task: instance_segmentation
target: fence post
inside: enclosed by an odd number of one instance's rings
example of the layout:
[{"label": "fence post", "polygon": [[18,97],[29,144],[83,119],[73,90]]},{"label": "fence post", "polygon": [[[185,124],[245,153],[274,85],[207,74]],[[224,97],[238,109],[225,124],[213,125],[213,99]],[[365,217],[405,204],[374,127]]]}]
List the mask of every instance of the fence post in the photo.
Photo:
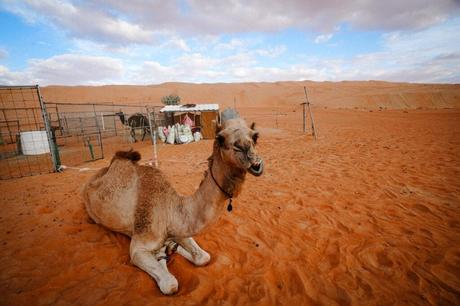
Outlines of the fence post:
[{"label": "fence post", "polygon": [[59,128],[61,136],[63,136],[63,129],[60,116],[59,114],[58,105],[56,104],[55,106],[57,118],[59,124]]},{"label": "fence post", "polygon": [[306,133],[306,103],[301,103],[301,104],[303,108],[303,132]]},{"label": "fence post", "polygon": [[36,89],[41,109],[46,131],[52,159],[54,170],[55,172],[60,170],[61,164],[58,148],[52,133],[49,115],[48,115],[45,103],[43,102],[39,87],[39,85],[34,86]]},{"label": "fence post", "polygon": [[113,115],[114,127],[115,132],[115,136],[118,136],[117,131],[117,127],[116,126],[117,124],[116,119],[116,115]]},{"label": "fence post", "polygon": [[[150,134],[153,145],[154,161],[155,167],[158,168],[157,145],[156,147],[156,126],[155,121],[153,127],[152,128],[152,123],[151,114],[148,107],[146,106],[149,122]],[[153,117],[154,117],[155,120],[155,114]]]},{"label": "fence post", "polygon": [[12,136],[11,130],[10,129],[8,120],[4,109],[2,109],[3,116],[5,120],[6,125],[8,132],[10,140],[9,144],[10,143],[14,143]]},{"label": "fence post", "polygon": [[96,111],[95,104],[93,104],[93,109],[96,126],[97,130],[97,134],[99,138],[99,142],[101,151],[101,156],[102,160],[104,158],[104,154],[102,138],[101,130],[99,125]]},{"label": "fence post", "polygon": [[314,123],[312,112],[310,107],[310,103],[308,99],[307,90],[306,92],[306,88],[304,85],[304,90],[306,101],[307,102],[302,103],[304,107],[304,131],[305,133],[306,125],[306,107],[308,107],[308,110],[310,117],[311,124],[312,134],[314,137],[316,141],[317,139],[317,135]]}]

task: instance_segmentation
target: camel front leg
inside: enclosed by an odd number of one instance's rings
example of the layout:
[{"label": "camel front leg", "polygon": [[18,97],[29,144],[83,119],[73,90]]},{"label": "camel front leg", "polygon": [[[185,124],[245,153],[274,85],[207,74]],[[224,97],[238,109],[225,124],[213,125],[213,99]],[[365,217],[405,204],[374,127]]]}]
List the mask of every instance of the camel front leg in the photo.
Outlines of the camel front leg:
[{"label": "camel front leg", "polygon": [[130,133],[133,140],[133,142],[137,142],[135,131],[135,130],[132,126],[131,129]]},{"label": "camel front leg", "polygon": [[144,141],[144,139],[147,133],[147,129],[145,128],[143,128],[143,132],[142,141]]},{"label": "camel front leg", "polygon": [[198,266],[203,266],[209,263],[211,257],[207,252],[200,248],[200,247],[193,238],[189,237],[191,238],[187,238],[179,239],[175,240],[179,245],[177,249],[177,252],[188,260],[194,264]]},{"label": "camel front leg", "polygon": [[160,252],[160,253],[164,252],[162,241],[158,240],[151,240],[146,237],[139,237],[133,236],[130,246],[130,254],[131,262],[138,267],[146,272],[157,281],[156,282],[162,293],[168,295],[173,294],[178,291],[178,283],[176,279],[168,270],[164,259],[158,261],[154,254]]}]

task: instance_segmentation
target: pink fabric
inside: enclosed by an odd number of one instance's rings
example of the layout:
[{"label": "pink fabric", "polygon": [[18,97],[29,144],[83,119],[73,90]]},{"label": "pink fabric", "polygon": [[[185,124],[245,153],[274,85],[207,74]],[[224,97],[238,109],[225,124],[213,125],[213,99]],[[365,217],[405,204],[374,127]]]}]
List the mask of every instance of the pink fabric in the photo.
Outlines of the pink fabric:
[{"label": "pink fabric", "polygon": [[194,123],[192,119],[186,114],[182,121],[182,124],[187,125],[191,127],[194,126]]}]

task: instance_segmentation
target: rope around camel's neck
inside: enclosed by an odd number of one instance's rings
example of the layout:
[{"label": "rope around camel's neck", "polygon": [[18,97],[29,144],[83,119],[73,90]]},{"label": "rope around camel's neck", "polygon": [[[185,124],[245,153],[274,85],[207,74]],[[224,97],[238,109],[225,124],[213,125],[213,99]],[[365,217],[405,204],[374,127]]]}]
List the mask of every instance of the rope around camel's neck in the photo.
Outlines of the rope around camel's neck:
[{"label": "rope around camel's neck", "polygon": [[[239,190],[244,181],[245,175],[245,171],[238,169],[233,169],[224,164],[220,158],[218,163],[215,162],[214,155],[209,158],[209,165],[208,170],[214,183],[223,194],[228,200],[227,210],[230,212],[232,209],[232,202],[233,198],[239,194]],[[221,167],[224,166],[224,170],[223,179],[221,183],[215,175],[216,171],[212,168],[218,167],[220,166],[216,164],[222,164]]]}]

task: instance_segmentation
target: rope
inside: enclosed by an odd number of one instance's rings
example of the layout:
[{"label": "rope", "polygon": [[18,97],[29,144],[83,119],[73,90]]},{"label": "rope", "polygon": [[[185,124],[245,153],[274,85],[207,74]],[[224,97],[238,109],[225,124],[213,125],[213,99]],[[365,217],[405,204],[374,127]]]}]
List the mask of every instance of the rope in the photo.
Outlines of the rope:
[{"label": "rope", "polygon": [[[75,167],[63,165],[60,165],[58,172],[61,172],[65,170],[77,170],[80,172],[93,171],[97,171],[101,169],[102,169],[102,167],[98,168],[79,167]],[[142,165],[146,165],[153,166],[153,162],[151,161],[145,161],[147,162],[143,162]]]},{"label": "rope", "polygon": [[211,176],[214,182],[220,190],[225,195],[229,198],[229,201],[227,207],[227,209],[230,213],[232,210],[232,202],[233,194],[231,194],[224,190],[217,182],[214,176],[213,177],[212,167],[212,165],[209,169],[211,174]]},{"label": "rope", "polygon": [[93,171],[97,171],[101,169],[102,168],[93,168],[81,167],[83,168],[78,167],[74,167],[62,165],[61,164],[57,172],[61,172],[68,169],[73,170],[78,170],[80,172]]}]

